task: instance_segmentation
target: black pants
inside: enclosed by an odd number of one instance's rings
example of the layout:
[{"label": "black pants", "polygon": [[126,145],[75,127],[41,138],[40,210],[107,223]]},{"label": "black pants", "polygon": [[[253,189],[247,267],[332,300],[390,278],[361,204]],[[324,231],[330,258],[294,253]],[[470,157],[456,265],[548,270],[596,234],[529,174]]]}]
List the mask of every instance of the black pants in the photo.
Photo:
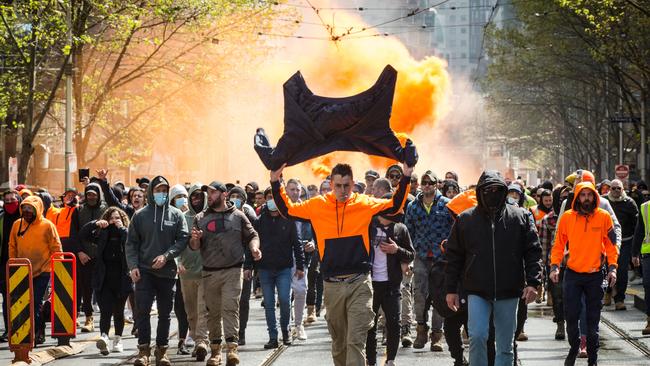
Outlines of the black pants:
[{"label": "black pants", "polygon": [[467,324],[468,316],[466,311],[459,311],[459,312],[450,317],[444,318],[444,335],[452,358],[457,361],[463,359],[463,345],[461,333],[461,327],[466,324]]},{"label": "black pants", "polygon": [[[399,285],[395,286],[391,286],[388,281],[384,282],[373,282],[373,312],[377,314],[380,307],[382,308],[386,324],[387,342],[386,350],[387,360],[394,360],[398,350],[400,339],[400,317],[401,293]],[[366,357],[369,365],[376,365],[376,349],[377,347],[376,336],[378,315],[376,315],[373,323],[373,327],[368,332],[366,347]]]},{"label": "black pants", "polygon": [[178,323],[179,330],[178,337],[183,340],[187,338],[189,328],[189,324],[183,298],[183,292],[182,294],[180,279],[176,279],[175,289],[174,310]]},{"label": "black pants", "polygon": [[549,281],[549,286],[553,301],[553,310],[554,316],[553,321],[556,323],[564,322],[565,320],[564,309],[563,294],[562,294],[564,274],[564,268],[560,268],[559,275],[559,279],[558,283],[554,283],[551,281]]},{"label": "black pants", "polygon": [[122,336],[124,327],[124,310],[128,294],[124,294],[121,288],[122,281],[121,276],[121,271],[111,271],[107,265],[106,279],[103,286],[98,295],[98,302],[100,310],[100,334],[104,333],[108,335],[110,328],[111,317],[113,318],[116,336]]},{"label": "black pants", "polygon": [[150,312],[155,299],[158,305],[158,322],[156,340],[156,345],[161,346],[167,346],[169,340],[170,314],[173,307],[174,291],[175,279],[171,279],[158,277],[145,270],[140,270],[141,278],[136,284],[136,299],[137,311],[136,322],[138,330],[138,345],[150,344],[151,340]]},{"label": "black pants", "polygon": [[[4,332],[8,333],[8,322],[7,317],[6,290],[6,282],[3,278],[3,280],[0,280],[0,294],[1,292],[3,298],[2,301],[2,314],[4,323]],[[1,267],[0,270],[4,270],[5,267]]]},{"label": "black pants", "polygon": [[249,280],[244,279],[242,282],[242,291],[240,299],[239,308],[239,339],[245,339],[245,332],[247,325],[249,317],[250,305],[250,300],[253,282],[253,279]]},{"label": "black pants", "polygon": [[83,313],[87,316],[93,316],[92,297],[93,293],[92,286],[92,278],[94,261],[90,261],[83,265],[77,257],[77,307],[79,313]]},{"label": "black pants", "polygon": [[316,306],[317,310],[320,310],[322,304],[323,290],[323,280],[322,275],[320,271],[320,260],[317,252],[314,252],[309,268],[308,273],[308,286],[306,300],[306,304],[309,306]]},{"label": "black pants", "polygon": [[578,324],[582,305],[581,300],[582,296],[585,296],[587,327],[586,341],[587,345],[588,363],[593,364],[597,362],[597,356],[599,345],[599,327],[600,315],[604,290],[602,286],[604,276],[602,272],[590,273],[578,273],[566,268],[565,272],[563,288],[565,317],[566,317],[568,340],[571,348],[570,352],[575,354],[579,351],[580,339],[580,334]]}]

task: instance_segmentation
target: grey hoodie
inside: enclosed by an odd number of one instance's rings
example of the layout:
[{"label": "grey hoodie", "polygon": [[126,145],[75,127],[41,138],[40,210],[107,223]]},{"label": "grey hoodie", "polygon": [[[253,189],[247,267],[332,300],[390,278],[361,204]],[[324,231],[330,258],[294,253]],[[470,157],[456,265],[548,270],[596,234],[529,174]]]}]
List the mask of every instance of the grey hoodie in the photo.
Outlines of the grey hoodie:
[{"label": "grey hoodie", "polygon": [[[179,262],[185,267],[186,271],[185,273],[180,275],[181,279],[196,280],[201,279],[202,273],[202,260],[200,251],[194,251],[189,246],[179,255]],[[189,209],[184,215],[188,226],[191,229],[195,216],[199,213],[194,210],[190,200]],[[202,183],[195,183],[190,187],[188,196],[191,197],[194,192],[201,191]],[[206,194],[203,192],[203,203],[202,212],[208,207]]]},{"label": "grey hoodie", "polygon": [[[169,184],[165,177],[157,176],[151,182],[147,190],[147,195],[149,204],[135,213],[130,223],[127,242],[125,247],[127,264],[130,271],[135,268],[147,271],[157,276],[172,279],[176,277],[177,268],[174,260],[187,246],[189,235],[187,223],[182,212],[169,204],[170,200],[169,195],[162,208],[155,204],[153,188],[161,182]],[[164,255],[168,258],[164,267],[156,270],[151,267],[154,259],[160,255]]]}]

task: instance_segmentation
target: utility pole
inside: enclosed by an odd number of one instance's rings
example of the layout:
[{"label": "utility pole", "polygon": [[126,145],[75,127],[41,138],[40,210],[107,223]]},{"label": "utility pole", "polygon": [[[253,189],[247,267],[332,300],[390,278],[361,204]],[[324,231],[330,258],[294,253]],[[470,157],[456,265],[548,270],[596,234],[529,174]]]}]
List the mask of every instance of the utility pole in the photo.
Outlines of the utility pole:
[{"label": "utility pole", "polygon": [[73,101],[72,94],[73,82],[72,84],[73,70],[72,45],[72,12],[73,0],[68,0],[68,5],[66,9],[67,38],[68,50],[68,60],[65,71],[66,79],[66,88],[65,92],[66,96],[65,119],[65,189],[72,188],[71,169],[72,171],[71,163],[73,155],[72,148],[72,103]]},{"label": "utility pole", "polygon": [[640,166],[641,179],[645,181],[646,177],[646,153],[647,149],[646,136],[646,111],[645,105],[646,99],[645,86],[644,84],[641,93],[641,104],[640,137],[641,141],[640,158]]}]

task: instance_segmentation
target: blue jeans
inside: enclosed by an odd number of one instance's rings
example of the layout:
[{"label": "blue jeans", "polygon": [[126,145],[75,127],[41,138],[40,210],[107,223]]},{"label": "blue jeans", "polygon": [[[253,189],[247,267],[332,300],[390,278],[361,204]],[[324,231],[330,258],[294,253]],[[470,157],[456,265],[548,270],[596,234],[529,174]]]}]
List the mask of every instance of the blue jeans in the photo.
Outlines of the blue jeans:
[{"label": "blue jeans", "polygon": [[641,257],[641,266],[642,266],[644,294],[646,306],[646,315],[650,316],[650,258],[650,254],[642,254]]},{"label": "blue jeans", "polygon": [[279,270],[273,270],[259,269],[259,276],[263,294],[266,320],[270,340],[278,340],[278,334],[275,310],[275,290],[277,289],[280,306],[280,327],[283,332],[288,332],[290,319],[290,294],[292,278],[292,267]]},{"label": "blue jeans", "polygon": [[138,331],[138,344],[142,345],[151,343],[151,335],[150,312],[155,298],[158,306],[158,320],[156,342],[156,346],[167,346],[169,341],[170,315],[173,307],[175,279],[164,278],[156,276],[145,270],[140,270],[141,278],[135,285],[136,291],[136,323]]},{"label": "blue jeans", "polygon": [[513,347],[514,335],[517,323],[517,311],[519,298],[513,298],[493,301],[487,300],[479,296],[473,295],[468,295],[468,331],[470,339],[469,357],[469,361],[472,366],[484,366],[488,365],[487,349],[487,342],[489,334],[490,320],[490,315],[494,318],[496,348],[495,366],[509,366],[513,365]]},{"label": "blue jeans", "polygon": [[45,320],[41,316],[43,301],[44,296],[50,283],[50,272],[44,272],[33,278],[34,309],[34,316],[36,335],[39,331],[43,331],[45,327]]}]

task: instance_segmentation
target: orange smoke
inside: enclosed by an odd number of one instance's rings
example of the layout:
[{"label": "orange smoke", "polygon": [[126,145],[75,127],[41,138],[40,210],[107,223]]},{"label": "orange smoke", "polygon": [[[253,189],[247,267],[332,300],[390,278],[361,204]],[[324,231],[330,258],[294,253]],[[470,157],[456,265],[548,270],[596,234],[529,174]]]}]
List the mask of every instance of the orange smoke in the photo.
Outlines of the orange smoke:
[{"label": "orange smoke", "polygon": [[[450,83],[445,61],[433,56],[427,57],[420,61],[414,59],[404,45],[396,37],[371,36],[377,32],[371,29],[356,35],[350,35],[335,43],[331,41],[317,41],[301,44],[300,53],[292,60],[304,75],[309,87],[316,95],[335,97],[352,95],[368,89],[376,81],[385,65],[390,64],[398,71],[398,75],[390,125],[396,133],[410,134],[419,126],[433,127],[435,123],[447,110],[447,98],[450,91]],[[360,156],[356,153],[337,152],[308,161],[314,175],[320,177],[331,168],[331,163],[342,161],[351,163],[358,168],[366,169],[370,167],[377,169],[385,168],[395,162],[387,158]],[[321,10],[322,19],[335,19],[336,33],[350,28],[357,29],[368,28],[367,24],[354,14],[338,11],[334,14],[327,14],[325,10]],[[267,74],[275,78],[275,82],[283,81],[294,72],[295,68],[286,68],[287,61],[281,67],[276,63],[269,65],[275,71]],[[327,36],[326,30],[316,27],[304,27],[295,32],[321,36]],[[314,15],[309,8],[303,15],[307,21]],[[415,144],[426,144],[427,140],[418,141],[418,136],[411,136]],[[326,8],[329,2],[321,1],[314,6]],[[279,134],[282,126],[279,120],[275,130]],[[403,145],[407,135],[399,135]]]}]

